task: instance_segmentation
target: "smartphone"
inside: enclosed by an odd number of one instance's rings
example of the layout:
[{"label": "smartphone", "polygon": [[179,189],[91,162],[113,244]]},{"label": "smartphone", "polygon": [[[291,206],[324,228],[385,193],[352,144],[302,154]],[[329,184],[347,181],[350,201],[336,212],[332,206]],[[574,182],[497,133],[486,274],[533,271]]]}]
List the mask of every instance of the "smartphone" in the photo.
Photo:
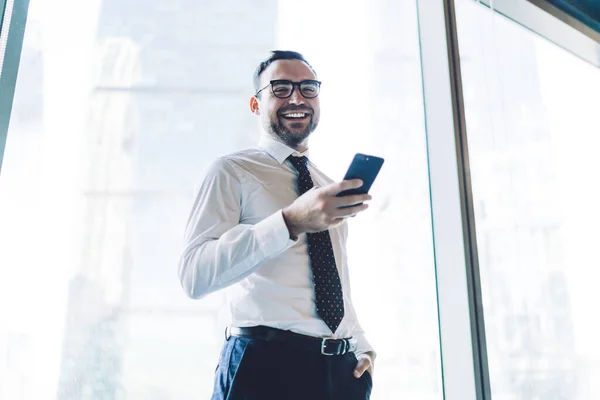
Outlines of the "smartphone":
[{"label": "smartphone", "polygon": [[346,173],[344,180],[359,179],[363,180],[363,185],[359,188],[346,190],[337,194],[338,197],[357,194],[364,194],[368,193],[376,178],[384,162],[384,158],[358,153],[354,157],[352,162]]}]

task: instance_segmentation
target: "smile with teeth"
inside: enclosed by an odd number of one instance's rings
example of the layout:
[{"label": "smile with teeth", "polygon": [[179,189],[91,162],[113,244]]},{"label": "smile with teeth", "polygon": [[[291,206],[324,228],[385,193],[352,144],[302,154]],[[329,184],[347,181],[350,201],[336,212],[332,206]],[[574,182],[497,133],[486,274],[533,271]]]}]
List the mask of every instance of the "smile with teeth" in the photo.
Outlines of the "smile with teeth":
[{"label": "smile with teeth", "polygon": [[293,119],[299,119],[304,118],[309,115],[308,114],[299,112],[294,112],[296,113],[289,113],[283,114],[283,117]]}]

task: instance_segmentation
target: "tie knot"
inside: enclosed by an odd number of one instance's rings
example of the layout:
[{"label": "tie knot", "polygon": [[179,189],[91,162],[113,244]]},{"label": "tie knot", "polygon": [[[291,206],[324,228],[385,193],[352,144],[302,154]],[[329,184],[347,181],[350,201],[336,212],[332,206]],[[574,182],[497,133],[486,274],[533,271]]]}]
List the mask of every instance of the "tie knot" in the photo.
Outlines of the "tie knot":
[{"label": "tie knot", "polygon": [[304,156],[300,157],[290,156],[289,159],[292,165],[299,171],[303,170],[307,170],[307,165],[308,161],[307,157]]}]

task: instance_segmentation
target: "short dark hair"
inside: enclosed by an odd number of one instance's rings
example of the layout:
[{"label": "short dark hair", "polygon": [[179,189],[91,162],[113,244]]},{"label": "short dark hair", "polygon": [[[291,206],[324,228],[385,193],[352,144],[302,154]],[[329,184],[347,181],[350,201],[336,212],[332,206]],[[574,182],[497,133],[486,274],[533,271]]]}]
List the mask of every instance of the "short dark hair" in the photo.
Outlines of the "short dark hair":
[{"label": "short dark hair", "polygon": [[253,79],[254,83],[255,93],[260,89],[260,76],[269,65],[273,62],[279,60],[299,60],[305,63],[316,76],[316,72],[314,69],[304,57],[302,54],[294,51],[272,50],[270,56],[261,62],[255,70]]}]

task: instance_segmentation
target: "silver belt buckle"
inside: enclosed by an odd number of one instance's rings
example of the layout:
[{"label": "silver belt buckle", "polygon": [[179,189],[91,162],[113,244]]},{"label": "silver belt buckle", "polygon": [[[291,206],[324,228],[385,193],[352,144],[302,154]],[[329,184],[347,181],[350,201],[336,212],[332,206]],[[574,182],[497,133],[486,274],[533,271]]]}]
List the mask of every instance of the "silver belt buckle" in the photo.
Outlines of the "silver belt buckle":
[{"label": "silver belt buckle", "polygon": [[330,340],[341,340],[344,345],[342,352],[339,355],[344,354],[348,351],[349,345],[349,344],[348,340],[344,339],[335,339],[323,338],[322,340],[321,349],[321,353],[322,355],[331,356],[338,355],[338,353],[330,353],[326,352],[327,341]]}]

